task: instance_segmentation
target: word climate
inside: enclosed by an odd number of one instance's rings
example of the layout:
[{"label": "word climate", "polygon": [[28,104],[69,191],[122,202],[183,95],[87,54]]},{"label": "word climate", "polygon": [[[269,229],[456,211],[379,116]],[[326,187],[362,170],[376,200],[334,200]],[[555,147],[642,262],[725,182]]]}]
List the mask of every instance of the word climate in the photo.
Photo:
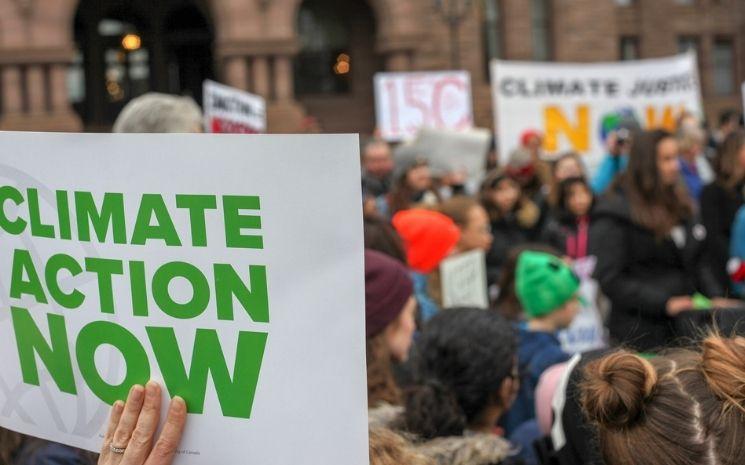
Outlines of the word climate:
[{"label": "word climate", "polygon": [[[226,330],[198,327],[185,334],[184,325],[167,325],[171,321],[199,318],[199,325],[210,326],[247,317],[254,323],[269,323],[269,307],[266,266],[257,264],[211,263],[207,270],[191,263],[187,257],[206,255],[189,253],[206,247],[210,251],[245,249],[262,250],[260,199],[256,196],[175,195],[168,203],[161,194],[142,194],[134,204],[121,193],[107,193],[97,196],[90,192],[57,191],[41,199],[38,190],[1,186],[0,191],[0,229],[12,236],[21,236],[20,244],[37,244],[42,251],[56,246],[58,252],[41,256],[36,251],[18,247],[13,249],[9,267],[12,321],[24,383],[40,386],[38,361],[42,363],[61,392],[78,395],[73,356],[81,379],[94,395],[110,404],[125,397],[131,385],[149,380],[152,364],[156,362],[169,393],[185,398],[190,413],[203,413],[208,381],[211,377],[223,416],[250,418],[268,333],[231,329],[230,339],[236,342],[232,376],[220,340],[227,335]],[[114,347],[124,359],[124,380],[113,385],[102,376],[103,369],[96,364],[96,352],[102,346]],[[74,245],[87,243],[105,244],[108,250],[131,259],[73,256]],[[158,258],[169,248],[183,248],[179,261],[165,261]],[[188,300],[173,295],[173,288],[188,289]],[[51,312],[39,315],[44,307],[60,308],[75,314]],[[188,370],[183,354],[191,353]],[[112,315],[122,316],[118,323],[110,321]],[[184,341],[193,341],[191,348],[184,347]],[[66,318],[75,318],[76,325],[69,324]],[[146,343],[155,359],[149,358]],[[232,329],[243,325],[226,325]]]}]

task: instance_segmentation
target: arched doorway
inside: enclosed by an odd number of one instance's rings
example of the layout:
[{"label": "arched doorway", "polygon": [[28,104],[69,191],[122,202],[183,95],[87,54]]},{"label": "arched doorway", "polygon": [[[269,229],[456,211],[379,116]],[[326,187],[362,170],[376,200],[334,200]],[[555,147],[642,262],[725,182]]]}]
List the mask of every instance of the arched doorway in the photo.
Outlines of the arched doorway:
[{"label": "arched doorway", "polygon": [[120,111],[131,99],[149,91],[188,95],[201,102],[201,86],[204,79],[213,77],[212,49],[214,36],[207,9],[201,0],[81,0],[74,21],[77,57],[68,77],[69,97],[88,130],[108,130]]},{"label": "arched doorway", "polygon": [[353,0],[342,2],[334,0],[304,0],[300,6],[297,19],[297,31],[301,49],[294,62],[295,96],[305,107],[309,115],[316,118],[322,130],[326,132],[357,132],[368,134],[374,130],[373,74],[381,68],[381,59],[375,52],[376,23],[374,13],[364,0]]}]

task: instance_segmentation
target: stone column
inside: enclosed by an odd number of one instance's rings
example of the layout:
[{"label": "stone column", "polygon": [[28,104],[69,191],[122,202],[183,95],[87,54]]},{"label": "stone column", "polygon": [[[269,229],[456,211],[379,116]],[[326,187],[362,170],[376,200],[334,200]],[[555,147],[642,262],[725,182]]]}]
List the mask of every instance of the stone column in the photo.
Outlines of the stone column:
[{"label": "stone column", "polygon": [[21,77],[20,67],[10,65],[6,65],[3,69],[2,89],[3,95],[3,113],[8,114],[17,114],[22,112],[23,108],[23,103]]},{"label": "stone column", "polygon": [[29,100],[29,112],[32,114],[41,114],[46,112],[46,92],[44,74],[44,69],[42,65],[32,65],[27,68],[26,81],[26,85],[28,90]]},{"label": "stone column", "polygon": [[386,58],[386,70],[391,71],[406,71],[410,70],[411,66],[411,62],[409,54],[405,51],[395,51],[388,54]]},{"label": "stone column", "polygon": [[271,91],[269,60],[267,56],[256,56],[252,58],[253,92],[267,99],[270,97]]},{"label": "stone column", "polygon": [[274,79],[275,83],[276,99],[282,102],[292,100],[294,97],[294,86],[293,67],[291,57],[284,55],[280,56],[277,56],[274,61]]},{"label": "stone column", "polygon": [[52,110],[55,113],[63,113],[69,111],[68,95],[67,94],[67,65],[59,64],[51,66],[50,75],[51,89],[50,87]]},{"label": "stone column", "polygon": [[248,67],[246,58],[242,56],[234,56],[226,59],[226,65],[225,74],[228,85],[241,89],[246,90],[248,86]]}]

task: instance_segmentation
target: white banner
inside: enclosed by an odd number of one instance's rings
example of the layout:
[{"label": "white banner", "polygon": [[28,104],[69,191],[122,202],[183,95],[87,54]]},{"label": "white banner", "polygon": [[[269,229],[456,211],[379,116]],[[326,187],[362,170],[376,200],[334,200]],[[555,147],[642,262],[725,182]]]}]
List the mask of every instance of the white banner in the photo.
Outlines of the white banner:
[{"label": "white banner", "polygon": [[440,265],[443,308],[464,307],[488,308],[485,253],[479,249],[447,258]]},{"label": "white banner", "polygon": [[565,63],[493,61],[491,66],[493,95],[499,149],[502,161],[506,162],[511,151],[519,146],[520,133],[528,129],[537,129],[545,135],[544,149],[549,155],[571,149],[585,155],[588,167],[593,168],[598,165],[606,150],[605,141],[609,133],[617,127],[619,121],[636,121],[641,128],[665,128],[673,131],[678,116],[686,110],[698,116],[703,116],[698,74],[695,54],[693,52],[667,58],[609,63],[593,63],[587,64]]},{"label": "white banner", "polygon": [[344,465],[368,463],[366,400],[363,249],[357,136],[274,136],[50,134],[0,133],[0,424],[7,429],[95,451],[100,449],[103,428],[112,403],[125,397],[131,385],[160,380],[166,396],[181,395],[186,401],[189,414],[177,464],[223,463]]},{"label": "white banner", "polygon": [[266,132],[266,101],[260,96],[256,95],[206,79],[203,85],[203,100],[205,124],[205,132],[212,133],[242,133],[253,134]]},{"label": "white banner", "polygon": [[435,72],[377,73],[374,79],[377,126],[383,138],[389,141],[407,140],[414,138],[420,128],[463,130],[473,127],[473,118],[470,75],[467,71],[439,71]]}]

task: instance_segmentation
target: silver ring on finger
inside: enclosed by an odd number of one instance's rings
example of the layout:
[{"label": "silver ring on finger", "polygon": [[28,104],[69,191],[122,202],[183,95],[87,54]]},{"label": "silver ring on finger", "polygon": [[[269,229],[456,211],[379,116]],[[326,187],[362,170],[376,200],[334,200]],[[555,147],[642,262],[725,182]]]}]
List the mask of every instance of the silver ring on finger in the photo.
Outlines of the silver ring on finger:
[{"label": "silver ring on finger", "polygon": [[110,451],[115,454],[124,454],[126,447],[117,447],[113,445],[113,442],[109,447]]}]

